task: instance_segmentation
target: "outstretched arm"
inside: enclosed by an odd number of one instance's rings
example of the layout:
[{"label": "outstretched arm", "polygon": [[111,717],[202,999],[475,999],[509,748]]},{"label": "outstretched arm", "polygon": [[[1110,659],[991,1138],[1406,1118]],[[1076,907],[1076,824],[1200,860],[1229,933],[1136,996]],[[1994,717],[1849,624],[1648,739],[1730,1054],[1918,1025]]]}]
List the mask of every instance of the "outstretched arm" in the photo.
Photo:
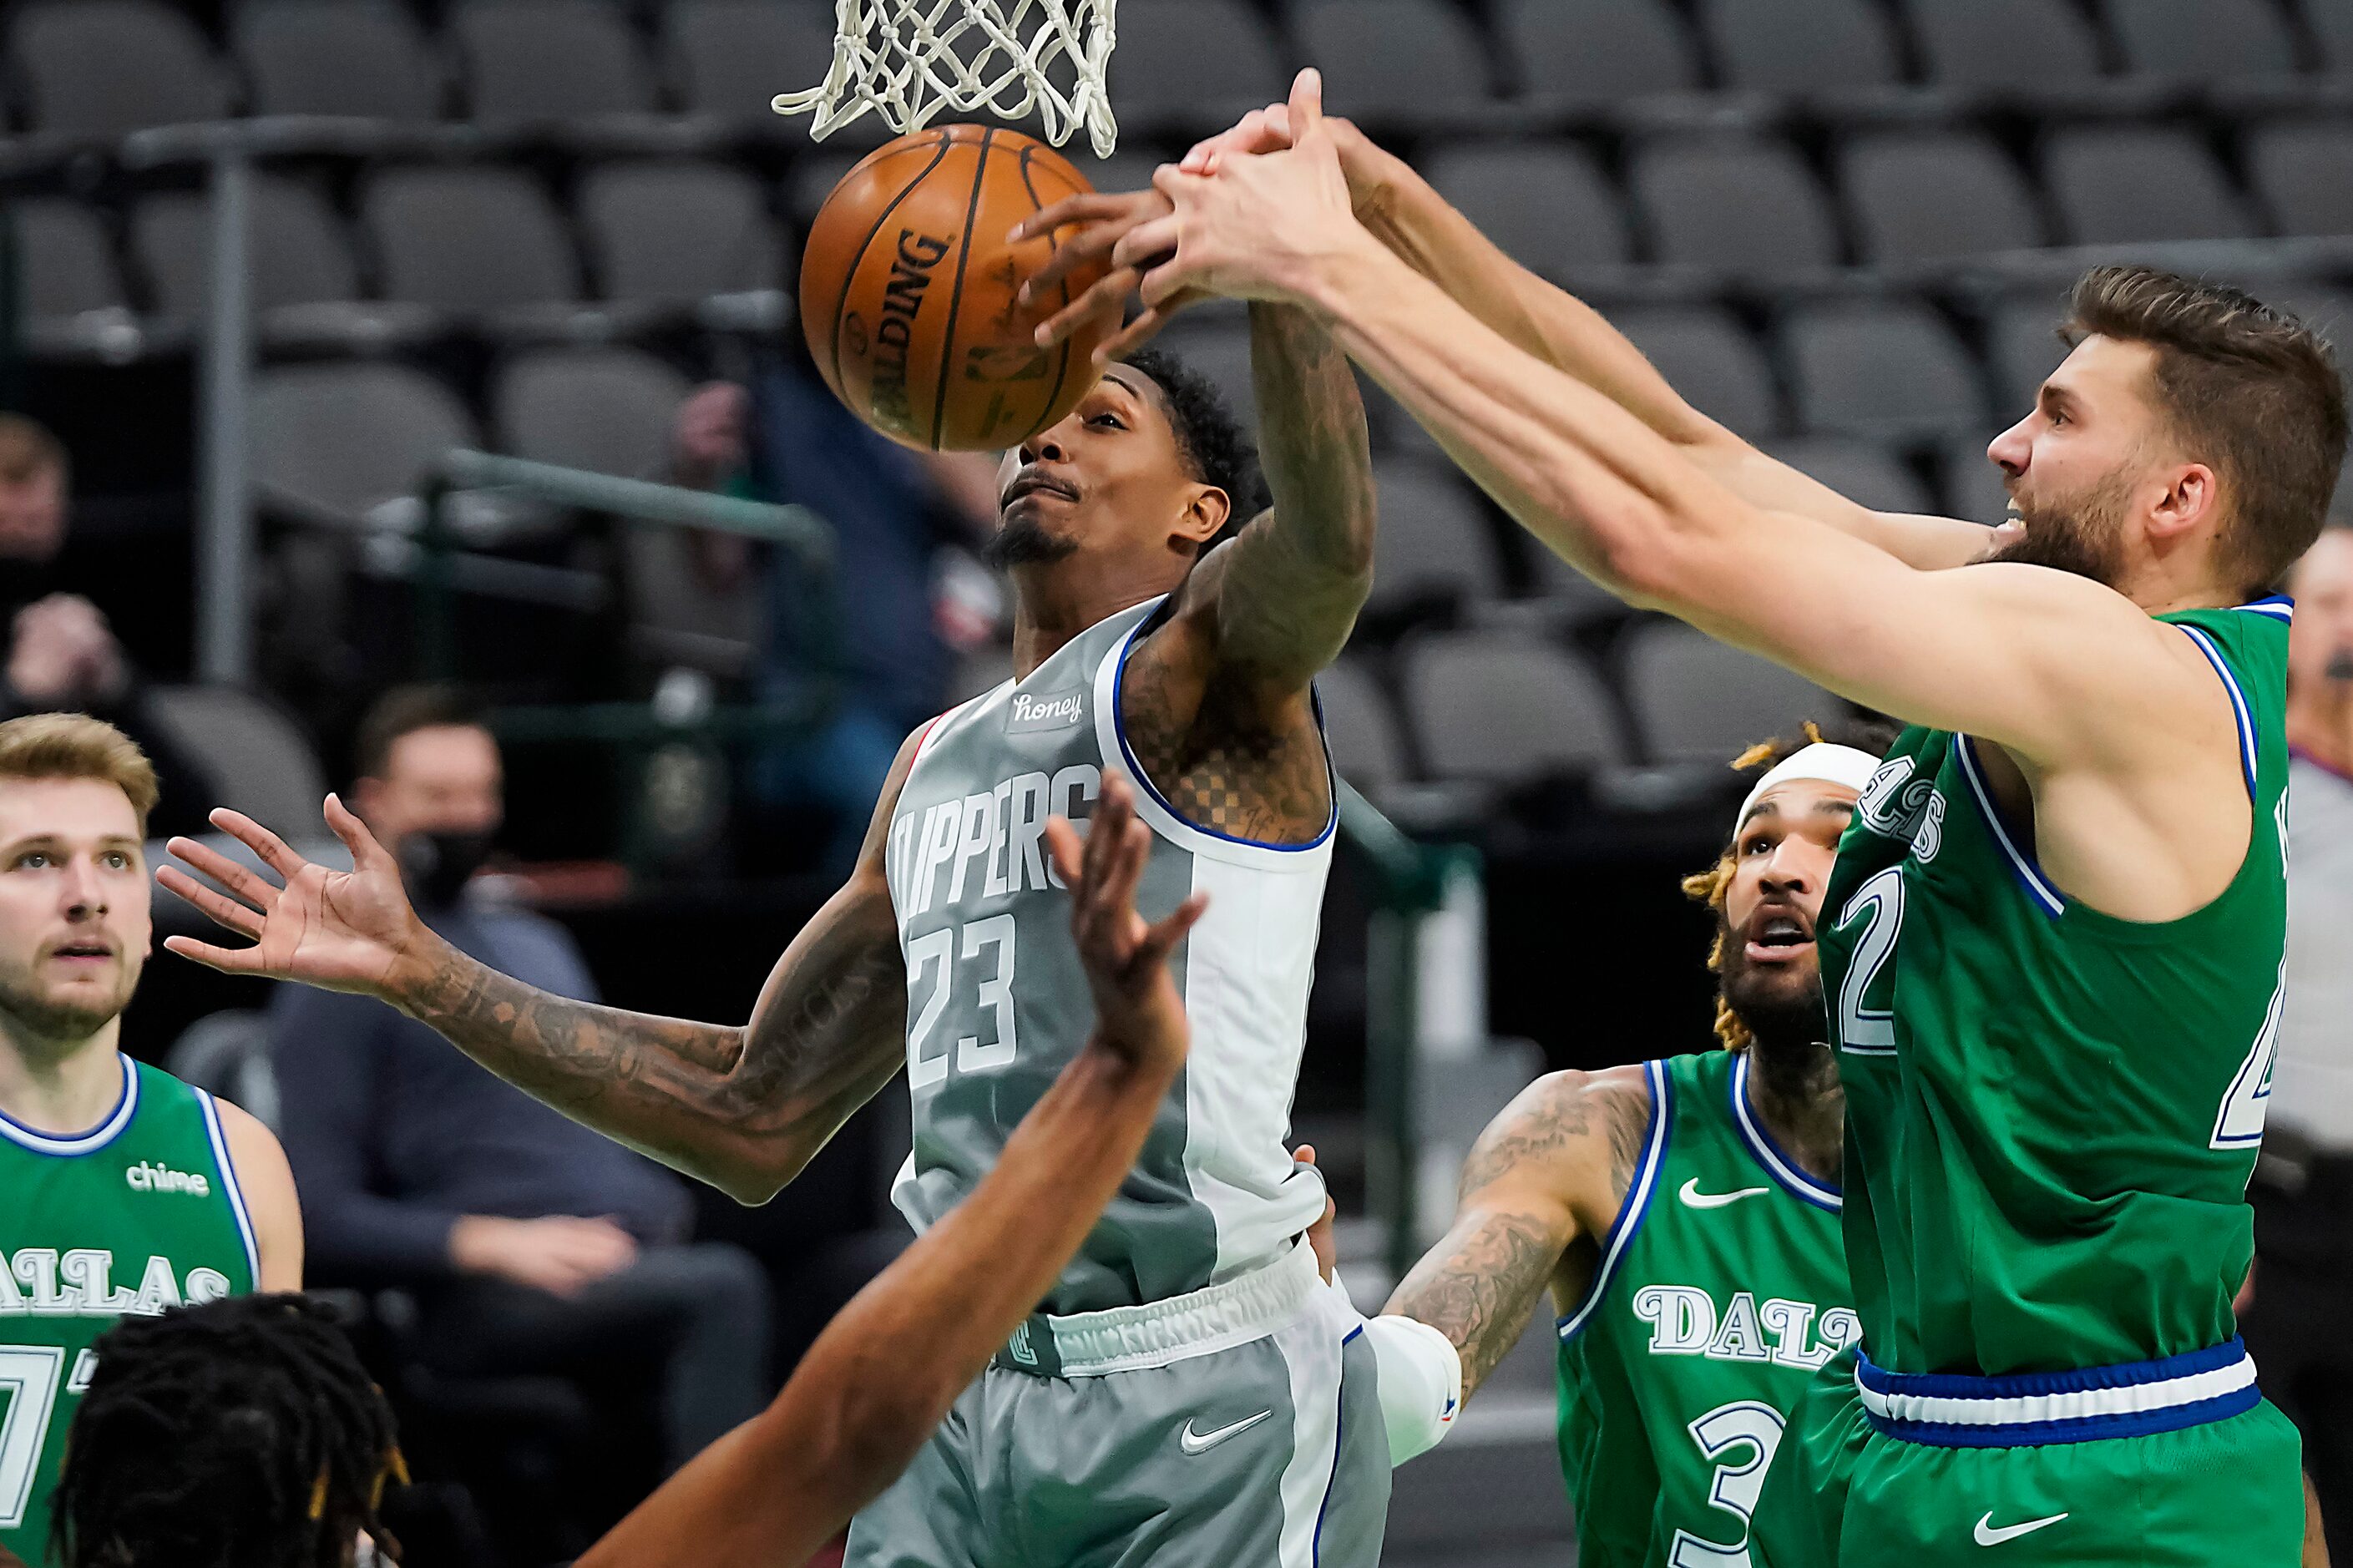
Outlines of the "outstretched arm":
[{"label": "outstretched arm", "polygon": [[907,1466],[959,1394],[1050,1287],[1132,1166],[1186,1052],[1187,1025],[1167,967],[1168,954],[1205,906],[1198,893],[1158,926],[1146,927],[1132,902],[1152,841],[1123,779],[1107,773],[1083,848],[1067,821],[1049,823],[1049,847],[1072,894],[1072,928],[1097,1007],[1097,1033],[1015,1130],[991,1171],[968,1198],[859,1295],[824,1331],[772,1406],[699,1455],[579,1561],[582,1568],[700,1568],[710,1563],[798,1565]]},{"label": "outstretched arm", "polygon": [[1484,1131],[1463,1167],[1456,1220],[1447,1235],[1408,1273],[1383,1310],[1437,1327],[1455,1345],[1462,1362],[1462,1396],[1466,1401],[1517,1342],[1575,1241],[1606,1233],[1630,1184],[1650,1109],[1648,1086],[1640,1068],[1549,1074],[1523,1091]]},{"label": "outstretched arm", "polygon": [[326,818],[353,853],[354,870],[338,874],[305,861],[269,830],[232,811],[215,812],[216,824],[250,846],[283,880],[282,888],[192,840],[174,839],[170,852],[235,895],[227,897],[174,866],[158,871],[163,884],[254,945],[232,949],[172,936],[170,951],[230,973],[259,974],[375,995],[429,1024],[484,1067],[575,1119],[748,1203],[764,1202],[801,1169],[852,1113],[893,1077],[903,1056],[904,978],[883,864],[889,823],[916,742],[910,738],[887,778],[854,873],[792,942],[766,982],[748,1022],[739,1027],[652,1016],[562,998],[524,984],[462,953],[424,926],[407,904],[393,858],[333,796]]}]

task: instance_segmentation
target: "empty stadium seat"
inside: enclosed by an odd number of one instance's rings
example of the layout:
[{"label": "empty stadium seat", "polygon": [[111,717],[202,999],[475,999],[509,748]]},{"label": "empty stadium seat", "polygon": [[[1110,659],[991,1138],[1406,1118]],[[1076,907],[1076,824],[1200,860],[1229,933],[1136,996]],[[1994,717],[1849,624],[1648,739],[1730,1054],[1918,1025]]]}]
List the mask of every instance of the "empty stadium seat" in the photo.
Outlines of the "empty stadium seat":
[{"label": "empty stadium seat", "polygon": [[37,197],[11,200],[9,215],[15,224],[22,310],[32,320],[60,320],[90,311],[123,307],[126,296],[110,241],[93,208],[64,198]]},{"label": "empty stadium seat", "polygon": [[1730,313],[1718,306],[1647,307],[1611,313],[1612,321],[1650,359],[1670,384],[1699,410],[1737,433],[1752,438],[1779,429],[1783,423],[1774,383],[1757,342]]},{"label": "empty stadium seat", "polygon": [[1517,632],[1496,630],[1430,635],[1410,640],[1403,653],[1403,691],[1408,716],[1428,771],[1436,776],[1510,784],[1617,763],[1626,757],[1614,706],[1599,680],[1579,660],[1557,646]]},{"label": "empty stadium seat", "polygon": [[1320,704],[1326,740],[1336,772],[1360,790],[1375,795],[1407,777],[1406,752],[1396,715],[1374,675],[1358,660],[1345,658],[1315,677],[1314,689]]},{"label": "empty stadium seat", "polygon": [[264,371],[256,380],[250,413],[254,479],[262,501],[301,521],[357,528],[372,525],[371,514],[386,502],[416,495],[442,455],[454,447],[480,447],[480,437],[470,415],[448,387],[421,372],[389,362],[291,365]]},{"label": "empty stadium seat", "polygon": [[[249,209],[248,272],[251,305],[259,312],[288,305],[357,300],[360,291],[355,265],[341,222],[316,189],[293,180],[265,175],[256,181]],[[212,203],[204,193],[167,192],[146,196],[134,209],[130,226],[133,250],[153,288],[158,314],[180,321],[202,321],[210,301]]]},{"label": "empty stadium seat", "polygon": [[672,422],[690,388],[684,377],[662,361],[630,348],[600,347],[537,350],[516,355],[500,368],[490,395],[491,422],[501,450],[520,458],[629,478],[660,479],[669,470]]},{"label": "empty stadium seat", "polygon": [[1582,268],[1620,265],[1630,259],[1630,242],[1622,205],[1590,154],[1572,143],[1519,141],[1454,145],[1421,160],[1419,168],[1435,189],[1515,260],[1543,275],[1557,278]]},{"label": "empty stadium seat", "polygon": [[1799,675],[1674,622],[1654,622],[1632,630],[1624,652],[1624,683],[1650,760],[1665,763],[1727,763],[1753,742],[1776,735],[1798,733],[1803,721],[1833,720],[1848,711],[1843,701]]},{"label": "empty stadium seat", "polygon": [[594,169],[582,179],[576,197],[577,211],[604,298],[618,300],[688,300],[716,293],[781,287],[784,279],[784,247],[756,182],[740,168],[716,163],[665,161],[613,164]]},{"label": "empty stadium seat", "polygon": [[1502,578],[1493,531],[1478,499],[1452,468],[1391,458],[1376,465],[1375,474],[1379,510],[1371,607],[1396,610],[1427,598],[1491,599],[1500,595]]},{"label": "empty stadium seat", "polygon": [[1249,326],[1243,308],[1231,303],[1213,303],[1184,311],[1155,342],[1155,346],[1176,356],[1217,387],[1246,428],[1255,429],[1256,409],[1251,369]]},{"label": "empty stadium seat", "polygon": [[2262,289],[2257,292],[2266,304],[2285,311],[2339,348],[2340,353],[2353,345],[2353,293],[2342,289],[2292,285]]},{"label": "empty stadium seat", "polygon": [[2283,14],[2270,0],[2105,0],[2105,11],[2128,70],[2147,75],[2201,79],[2280,77],[2295,71],[2296,51]]},{"label": "empty stadium seat", "polygon": [[2001,426],[2025,416],[2033,406],[2041,384],[2069,352],[2057,332],[2065,313],[2064,300],[2039,294],[2001,302],[1992,312],[1987,327],[1986,351],[1993,394],[1995,423]]},{"label": "empty stadium seat", "polygon": [[1772,275],[1831,267],[1840,260],[1836,228],[1822,192],[1793,148],[1778,142],[1709,137],[1663,139],[1639,148],[1630,162],[1629,182],[1648,231],[1653,259],[1745,276]]},{"label": "empty stadium seat", "polygon": [[2342,121],[2316,121],[2263,126],[2251,132],[2244,153],[2252,185],[2265,205],[2277,233],[2295,236],[2353,235],[2353,125]]},{"label": "empty stadium seat", "polygon": [[2095,83],[2101,71],[2096,37],[2083,13],[2064,0],[1906,0],[1905,5],[1931,83],[1952,89],[1996,92],[2078,88]]},{"label": "empty stadium seat", "polygon": [[1826,89],[1887,86],[1900,80],[1900,58],[1883,9],[1868,0],[1706,0],[1699,8],[1725,86],[1784,93],[1812,93]]},{"label": "empty stadium seat", "polygon": [[2254,224],[2210,149],[2189,131],[2171,126],[2146,124],[2067,127],[2052,132],[2043,154],[2044,174],[2065,240],[2080,245],[2111,245],[2146,241],[2241,238],[2254,233]]},{"label": "empty stadium seat", "polygon": [[491,313],[579,299],[578,267],[562,222],[543,187],[516,168],[477,166],[393,169],[373,178],[360,198],[363,220],[380,263],[386,297],[459,312]]},{"label": "empty stadium seat", "polygon": [[776,4],[775,0],[674,0],[663,17],[668,61],[681,106],[689,111],[771,131],[805,127],[806,121],[783,121],[770,109],[771,99],[780,92],[816,86],[826,78],[834,50],[835,23],[831,6]]},{"label": "empty stadium seat", "polygon": [[6,51],[29,129],[69,137],[111,138],[140,128],[219,119],[230,110],[229,83],[203,35],[185,14],[151,0],[40,0],[17,9],[7,28]]},{"label": "empty stadium seat", "polygon": [[1841,187],[1863,260],[1883,265],[1940,262],[1983,253],[2037,247],[2047,242],[2043,220],[2022,174],[1988,137],[1973,133],[1915,132],[1859,136],[1845,146],[1840,163]]},{"label": "empty stadium seat", "polygon": [[317,755],[295,721],[273,702],[236,688],[214,686],[157,686],[150,689],[153,713],[173,740],[201,765],[206,780],[216,787],[217,803],[239,811],[290,837],[317,839],[326,833],[321,815],[326,786]]},{"label": "empty stadium seat", "polygon": [[1287,97],[1290,77],[1278,39],[1261,13],[1237,0],[1130,0],[1119,8],[1117,46],[1110,61],[1107,86],[1124,131],[1145,132],[1164,128],[1191,132],[1222,130],[1247,110]]},{"label": "empty stadium seat", "polygon": [[1769,454],[1852,500],[1876,510],[1903,513],[1933,512],[1935,504],[1918,473],[1885,447],[1864,440],[1830,437],[1809,437],[1768,443]]},{"label": "empty stadium seat", "polygon": [[1982,426],[1987,418],[1982,379],[1976,365],[1944,320],[1924,305],[1894,302],[1841,302],[1799,307],[1782,320],[1779,335],[1788,360],[1798,423],[1808,430],[1901,438]]},{"label": "empty stadium seat", "polygon": [[1558,0],[1504,0],[1493,8],[1507,68],[1519,94],[1534,99],[1613,100],[1690,93],[1700,85],[1697,51],[1679,11],[1662,0],[1583,0],[1572,5]]},{"label": "empty stadium seat", "polygon": [[1490,71],[1481,39],[1466,15],[1440,0],[1298,0],[1292,12],[1293,30],[1307,63],[1323,68],[1327,79],[1327,100],[1333,111],[1370,121],[1410,125],[1444,121],[1450,115],[1483,108],[1493,95]]},{"label": "empty stadium seat", "polygon": [[604,0],[506,0],[501,4],[461,7],[450,18],[449,28],[465,75],[473,119],[489,123],[535,122],[647,111],[653,107],[650,81],[631,26],[622,11]]},{"label": "empty stadium seat", "polygon": [[2301,8],[2308,28],[2320,51],[2325,68],[2341,74],[2353,74],[2353,0],[2303,0]]},{"label": "empty stadium seat", "polygon": [[1943,514],[1989,527],[2000,523],[2006,515],[2008,495],[2003,470],[1986,455],[1990,436],[1980,434],[1952,438],[1939,448],[1940,491]]},{"label": "empty stadium seat", "polygon": [[411,13],[385,0],[266,0],[236,12],[232,34],[236,54],[251,86],[254,113],[354,115],[404,121],[429,121],[439,112],[440,79]]}]

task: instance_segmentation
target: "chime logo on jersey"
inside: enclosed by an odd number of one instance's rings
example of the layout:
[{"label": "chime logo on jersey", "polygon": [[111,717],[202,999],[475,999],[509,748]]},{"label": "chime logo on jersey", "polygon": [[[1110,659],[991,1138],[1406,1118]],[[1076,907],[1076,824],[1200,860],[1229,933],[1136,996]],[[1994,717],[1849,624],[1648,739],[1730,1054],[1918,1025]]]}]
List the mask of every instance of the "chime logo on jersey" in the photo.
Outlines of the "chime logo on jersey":
[{"label": "chime logo on jersey", "polygon": [[210,1180],[202,1173],[175,1171],[160,1164],[142,1161],[127,1168],[124,1173],[126,1184],[134,1191],[167,1194],[183,1194],[201,1198],[211,1196]]},{"label": "chime logo on jersey", "polygon": [[0,1316],[96,1317],[158,1314],[170,1308],[222,1299],[230,1293],[230,1280],[217,1270],[201,1266],[189,1269],[183,1283],[166,1257],[148,1256],[137,1288],[112,1284],[115,1258],[111,1248],[24,1248],[0,1256],[7,1265],[0,1270]]},{"label": "chime logo on jersey", "polygon": [[1078,763],[1051,773],[1031,771],[1000,782],[992,789],[933,804],[919,815],[909,809],[893,819],[889,842],[891,881],[902,926],[936,907],[953,906],[970,897],[992,900],[1064,885],[1045,857],[1042,841],[1045,823],[1051,815],[1083,820],[1100,788],[1100,769]]},{"label": "chime logo on jersey", "polygon": [[1675,1285],[1649,1285],[1635,1291],[1630,1301],[1635,1315],[1652,1326],[1648,1350],[1654,1355],[1696,1355],[1717,1361],[1773,1363],[1812,1371],[1861,1339],[1860,1320],[1852,1309],[1838,1306],[1824,1311],[1817,1303],[1776,1298],[1758,1304],[1750,1291],[1736,1291],[1719,1311],[1715,1299],[1704,1289]]}]

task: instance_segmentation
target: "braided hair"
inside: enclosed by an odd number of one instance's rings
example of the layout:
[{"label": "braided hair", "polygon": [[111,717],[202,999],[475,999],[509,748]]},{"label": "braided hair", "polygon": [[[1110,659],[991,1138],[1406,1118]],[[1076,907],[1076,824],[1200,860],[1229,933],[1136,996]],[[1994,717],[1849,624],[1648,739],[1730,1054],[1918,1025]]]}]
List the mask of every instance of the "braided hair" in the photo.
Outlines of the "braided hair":
[{"label": "braided hair", "polygon": [[70,1426],[63,1471],[54,1496],[52,1553],[69,1568],[345,1568],[362,1530],[373,1537],[382,1556],[397,1561],[397,1549],[375,1514],[388,1476],[406,1479],[390,1410],[328,1309],[296,1293],[224,1298],[149,1318],[126,1318],[96,1341],[97,1370]]}]

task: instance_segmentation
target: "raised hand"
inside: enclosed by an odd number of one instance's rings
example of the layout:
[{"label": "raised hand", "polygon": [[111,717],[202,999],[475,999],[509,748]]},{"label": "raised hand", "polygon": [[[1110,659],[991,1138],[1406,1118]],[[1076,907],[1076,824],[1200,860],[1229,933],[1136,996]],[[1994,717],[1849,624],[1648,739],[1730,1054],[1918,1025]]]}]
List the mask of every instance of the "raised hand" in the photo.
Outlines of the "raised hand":
[{"label": "raised hand", "polygon": [[224,947],[177,935],[165,939],[167,950],[227,973],[303,981],[324,988],[396,999],[399,962],[415,952],[427,933],[407,900],[396,863],[360,820],[332,794],[325,799],[324,819],[353,855],[353,870],[341,873],[308,861],[269,829],[235,810],[216,809],[211,823],[251,848],[281,880],[281,886],[194,840],[174,837],[166,847],[169,854],[218,885],[218,889],[173,864],[158,868],[158,881],[229,931],[250,940],[250,947]]},{"label": "raised hand", "polygon": [[1049,850],[1071,895],[1071,929],[1097,1010],[1096,1039],[1118,1055],[1139,1063],[1183,1054],[1188,1038],[1186,1018],[1167,965],[1170,953],[1207,907],[1207,895],[1196,892],[1156,925],[1148,923],[1134,910],[1134,895],[1152,850],[1152,830],[1135,816],[1132,789],[1116,772],[1106,772],[1084,841],[1066,818],[1050,817],[1044,831]]},{"label": "raised hand", "polygon": [[[1132,229],[1173,212],[1169,199],[1156,189],[1128,193],[1096,193],[1069,197],[1026,218],[1010,233],[1015,242],[1051,233],[1068,225],[1082,225],[1078,233],[1060,242],[1048,264],[1022,286],[1018,300],[1025,309],[1044,299],[1076,268],[1106,261],[1116,246]],[[1116,324],[1143,277],[1141,267],[1114,266],[1093,285],[1042,321],[1033,334],[1040,347],[1053,347],[1100,317]],[[1142,345],[1192,299],[1177,299],[1115,331],[1098,347],[1093,360],[1099,367]]]}]

